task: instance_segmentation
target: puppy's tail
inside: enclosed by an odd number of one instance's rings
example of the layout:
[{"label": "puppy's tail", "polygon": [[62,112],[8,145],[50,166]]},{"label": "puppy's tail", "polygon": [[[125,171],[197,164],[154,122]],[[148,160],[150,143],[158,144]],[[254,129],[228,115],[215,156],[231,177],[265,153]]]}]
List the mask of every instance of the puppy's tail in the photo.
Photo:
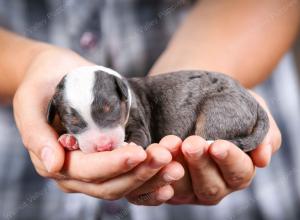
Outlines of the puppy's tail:
[{"label": "puppy's tail", "polygon": [[230,141],[246,152],[253,150],[262,142],[269,129],[269,121],[268,116],[264,109],[258,104],[257,105],[257,119],[256,124],[253,129],[251,134],[245,137],[242,137],[231,140]]}]

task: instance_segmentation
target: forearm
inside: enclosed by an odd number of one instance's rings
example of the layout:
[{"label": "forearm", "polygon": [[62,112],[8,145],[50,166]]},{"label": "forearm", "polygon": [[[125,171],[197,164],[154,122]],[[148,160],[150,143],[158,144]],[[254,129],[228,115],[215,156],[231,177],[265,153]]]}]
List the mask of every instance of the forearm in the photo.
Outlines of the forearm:
[{"label": "forearm", "polygon": [[[24,38],[10,32],[0,29],[0,101],[11,101],[16,91],[20,84],[24,80],[31,68],[37,69],[41,69],[42,74],[44,74],[43,79],[47,79],[50,85],[53,81],[60,80],[56,78],[74,68],[84,65],[88,65],[92,64],[71,50],[40,42]],[[31,73],[30,77],[37,82],[39,77],[35,79],[35,75]]]},{"label": "forearm", "polygon": [[42,51],[50,47],[49,45],[31,40],[21,37],[13,33],[7,31],[0,28],[0,90],[0,98],[8,98],[12,97],[18,85],[22,79],[25,72],[34,57]]},{"label": "forearm", "polygon": [[226,1],[215,1],[203,0],[196,4],[179,29],[171,40],[166,50],[158,60],[149,73],[156,74],[183,69],[202,69],[226,73],[239,81],[246,87],[251,87],[263,81],[270,73],[281,57],[288,49],[296,38],[300,20],[300,2],[296,0],[283,1],[275,0],[265,1],[253,0],[237,1],[239,0]]}]

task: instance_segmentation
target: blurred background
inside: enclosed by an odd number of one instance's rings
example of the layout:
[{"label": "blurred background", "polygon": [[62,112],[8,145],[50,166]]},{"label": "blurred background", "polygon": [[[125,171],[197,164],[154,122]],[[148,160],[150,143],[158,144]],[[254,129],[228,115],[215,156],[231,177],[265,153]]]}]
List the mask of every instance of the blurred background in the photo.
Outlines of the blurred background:
[{"label": "blurred background", "polygon": [[[248,189],[233,193],[216,206],[178,206],[164,205],[157,207],[145,207],[129,205],[125,201],[105,202],[80,194],[66,194],[58,190],[54,182],[38,176],[33,167],[27,152],[24,148],[14,122],[11,104],[1,104],[0,109],[0,219],[131,219],[218,219],[296,219],[300,219],[300,146],[298,138],[300,134],[300,89],[299,85],[300,61],[300,39],[291,50],[284,56],[269,79],[254,89],[265,98],[281,130],[283,139],[282,148],[273,158],[270,166],[263,169],[257,169],[256,177]],[[134,6],[139,10],[128,6],[135,1],[75,1],[43,0],[39,1],[29,0],[0,0],[0,22],[1,26],[27,37],[70,48],[92,61],[113,68],[129,77],[147,73],[157,58],[166,46],[168,41],[185,15],[193,5],[195,1],[142,1]]]}]

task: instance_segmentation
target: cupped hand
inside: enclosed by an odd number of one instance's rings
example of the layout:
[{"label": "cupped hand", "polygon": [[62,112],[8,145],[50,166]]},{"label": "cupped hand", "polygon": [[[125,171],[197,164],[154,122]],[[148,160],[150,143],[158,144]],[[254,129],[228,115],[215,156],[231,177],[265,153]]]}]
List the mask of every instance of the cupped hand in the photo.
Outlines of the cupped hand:
[{"label": "cupped hand", "polygon": [[[160,141],[159,145],[168,149],[176,160],[171,163],[177,162],[184,166],[184,177],[177,181],[171,184],[174,195],[171,199],[155,199],[158,198],[167,198],[160,189],[162,187],[161,182],[157,181],[157,175],[148,182],[131,193],[127,197],[129,201],[142,205],[158,205],[164,202],[172,204],[190,204],[213,205],[218,203],[227,195],[235,191],[243,189],[249,186],[255,174],[255,167],[264,167],[269,164],[273,153],[277,151],[281,144],[281,134],[267,106],[262,98],[253,92],[250,92],[267,112],[269,117],[270,125],[269,131],[261,144],[254,150],[248,154],[244,152],[230,142],[223,140],[218,140],[211,144],[207,143],[204,139],[198,136],[191,136],[183,141],[180,138],[173,135],[167,136]],[[137,200],[141,194],[146,195],[152,199],[144,200]],[[168,168],[168,172],[179,172],[178,166]],[[157,183],[153,183],[156,179]]]},{"label": "cupped hand", "polygon": [[156,174],[167,164],[171,162],[171,155],[168,150],[155,144],[150,146],[146,151],[140,147],[134,144],[129,144],[110,152],[102,152],[91,154],[85,154],[80,151],[65,152],[63,148],[58,142],[58,134],[52,127],[48,125],[46,118],[46,111],[48,103],[54,92],[56,86],[63,76],[71,70],[80,66],[94,65],[72,52],[62,49],[50,49],[41,52],[32,61],[15,95],[13,102],[15,119],[25,146],[29,152],[31,159],[36,170],[42,176],[54,179],[62,190],[66,192],[79,192],[99,198],[108,199],[118,199],[141,185]]}]

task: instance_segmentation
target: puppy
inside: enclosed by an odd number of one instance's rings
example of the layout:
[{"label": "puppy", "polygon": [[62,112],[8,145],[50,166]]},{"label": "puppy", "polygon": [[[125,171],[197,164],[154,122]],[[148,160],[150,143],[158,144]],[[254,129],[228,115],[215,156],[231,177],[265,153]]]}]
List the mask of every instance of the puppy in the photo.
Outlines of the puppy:
[{"label": "puppy", "polygon": [[[244,151],[251,151],[262,141],[268,130],[269,123],[267,114],[257,102],[238,82],[223,74],[203,71],[182,71],[147,77],[126,79],[112,69],[99,66],[80,67],[65,75],[58,85],[49,105],[47,115],[48,121],[51,125],[57,115],[64,130],[68,135],[61,135],[60,142],[68,142],[71,150],[79,148],[84,152],[89,153],[110,150],[122,145],[124,141],[133,142],[145,148],[153,142],[158,142],[163,137],[171,134],[176,135],[183,139],[191,135],[198,135],[208,140],[224,139],[232,142]],[[70,139],[73,135],[74,139]]]}]

